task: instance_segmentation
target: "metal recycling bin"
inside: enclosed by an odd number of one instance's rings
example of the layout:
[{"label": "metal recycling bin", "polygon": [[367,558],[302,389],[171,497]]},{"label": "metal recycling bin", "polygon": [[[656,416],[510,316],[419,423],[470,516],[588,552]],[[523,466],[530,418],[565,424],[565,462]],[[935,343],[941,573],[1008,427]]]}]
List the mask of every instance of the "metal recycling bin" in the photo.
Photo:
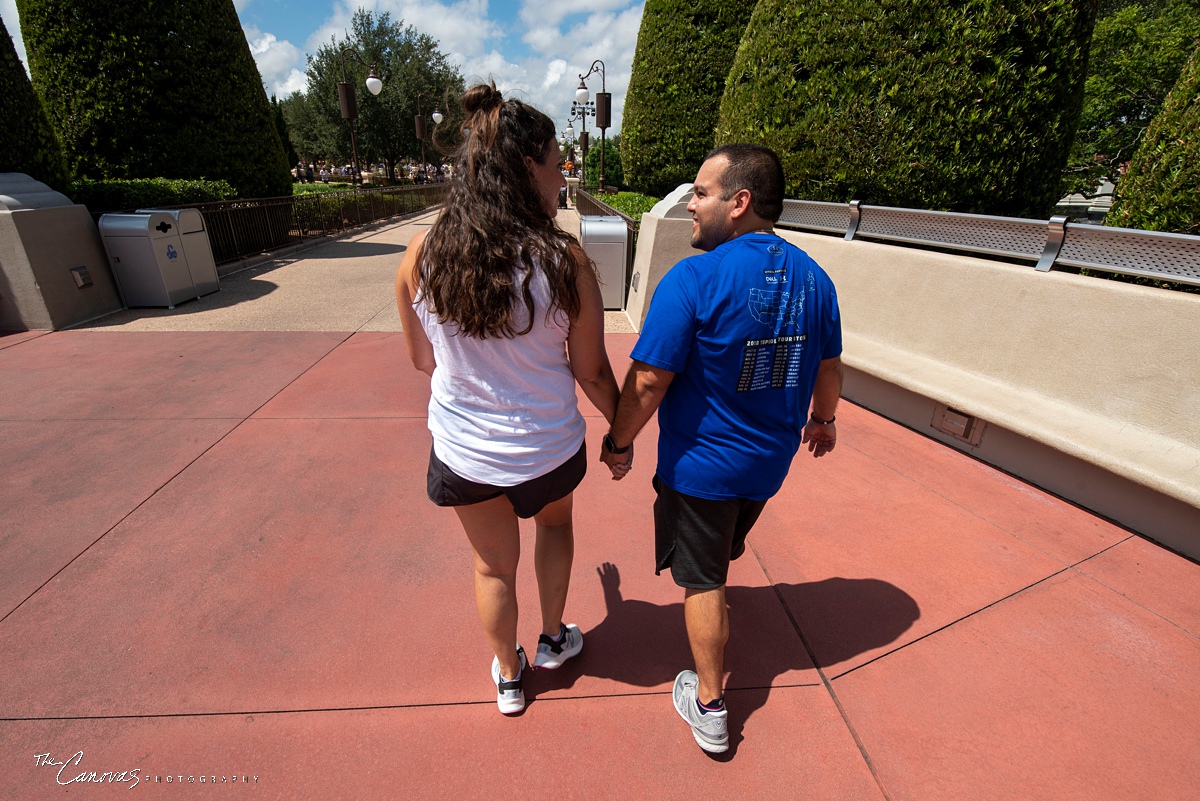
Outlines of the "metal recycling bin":
[{"label": "metal recycling bin", "polygon": [[166,306],[172,309],[179,302],[198,297],[184,254],[178,226],[174,217],[166,212],[102,214],[98,225],[103,244],[124,303],[127,307],[148,306]]},{"label": "metal recycling bin", "polygon": [[139,209],[137,213],[162,213],[170,215],[175,219],[182,244],[182,250],[191,278],[196,290],[196,297],[207,295],[220,289],[216,266],[203,216],[198,209],[160,210],[156,209]]},{"label": "metal recycling bin", "polygon": [[605,310],[618,310],[624,307],[627,288],[626,284],[629,230],[623,218],[616,216],[588,216],[580,216],[581,234],[580,238],[583,249],[596,266],[600,281],[603,302]]}]

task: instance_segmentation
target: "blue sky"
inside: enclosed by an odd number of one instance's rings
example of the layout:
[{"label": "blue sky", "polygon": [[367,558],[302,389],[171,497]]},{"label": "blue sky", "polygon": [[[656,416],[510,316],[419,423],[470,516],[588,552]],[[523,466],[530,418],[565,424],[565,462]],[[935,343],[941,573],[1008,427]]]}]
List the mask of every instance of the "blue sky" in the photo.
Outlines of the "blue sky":
[{"label": "blue sky", "polygon": [[[335,35],[343,35],[355,8],[388,13],[435,38],[469,83],[492,77],[504,93],[530,102],[555,118],[562,130],[580,76],[596,58],[606,62],[606,89],[613,94],[613,126],[608,133],[618,132],[644,2],[637,0],[233,0],[267,90],[282,97],[305,87],[306,56]],[[0,16],[24,59],[15,0],[0,0]],[[600,90],[599,75],[587,81],[594,94]]]}]

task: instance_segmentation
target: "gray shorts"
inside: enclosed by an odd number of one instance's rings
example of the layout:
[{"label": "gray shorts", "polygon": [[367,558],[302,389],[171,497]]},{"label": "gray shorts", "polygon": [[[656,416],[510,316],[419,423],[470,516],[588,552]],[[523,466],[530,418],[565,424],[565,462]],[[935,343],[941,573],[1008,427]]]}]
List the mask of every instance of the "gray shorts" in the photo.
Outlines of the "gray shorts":
[{"label": "gray shorts", "polygon": [[566,497],[581,483],[587,468],[585,442],[576,453],[563,464],[548,473],[512,487],[499,487],[475,482],[458,475],[438,459],[432,447],[427,475],[427,495],[436,505],[444,507],[465,506],[492,499],[504,495],[508,497],[518,517],[525,519],[534,517],[548,504]]},{"label": "gray shorts", "polygon": [[658,496],[654,504],[656,547],[656,574],[669,567],[676,585],[691,589],[716,589],[726,584],[730,561],[744,554],[746,537],[766,505],[766,500],[737,499],[733,500],[710,500],[680,493],[663,484],[656,475],[652,482]]}]

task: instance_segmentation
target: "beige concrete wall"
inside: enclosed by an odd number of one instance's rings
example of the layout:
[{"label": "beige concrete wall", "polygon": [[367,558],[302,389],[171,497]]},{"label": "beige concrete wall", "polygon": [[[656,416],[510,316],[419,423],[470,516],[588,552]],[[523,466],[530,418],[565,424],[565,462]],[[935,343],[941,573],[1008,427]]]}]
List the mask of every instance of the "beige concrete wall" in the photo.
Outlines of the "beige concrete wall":
[{"label": "beige concrete wall", "polygon": [[[1200,484],[1200,343],[1200,297],[1191,295],[962,256],[781,230],[782,235],[807,251],[834,278],[842,311],[846,364],[860,375],[847,383],[847,396],[901,421],[1190,554],[1200,555]],[[988,424],[983,441],[975,448],[929,429],[935,401],[979,417]]]},{"label": "beige concrete wall", "polygon": [[665,218],[647,213],[642,216],[639,229],[637,249],[634,258],[633,272],[625,310],[631,325],[635,331],[640,331],[646,317],[655,288],[661,279],[679,260],[702,252],[690,246],[692,220]]},{"label": "beige concrete wall", "polygon": [[[59,329],[120,310],[123,306],[100,241],[97,229],[85,207],[75,205],[0,212],[0,299],[0,328],[11,330],[42,329]],[[78,288],[69,270],[80,265],[87,268],[93,283],[85,288]]]}]

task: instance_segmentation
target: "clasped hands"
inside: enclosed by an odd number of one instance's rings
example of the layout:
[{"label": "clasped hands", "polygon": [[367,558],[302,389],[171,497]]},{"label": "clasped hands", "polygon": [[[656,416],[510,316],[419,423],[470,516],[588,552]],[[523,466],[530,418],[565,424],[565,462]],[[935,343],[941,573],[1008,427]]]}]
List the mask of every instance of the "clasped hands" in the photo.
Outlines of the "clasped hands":
[{"label": "clasped hands", "polygon": [[632,467],[634,450],[632,443],[626,452],[619,454],[614,453],[602,444],[601,449],[600,460],[608,466],[612,473],[613,480],[620,480],[629,472]]}]

